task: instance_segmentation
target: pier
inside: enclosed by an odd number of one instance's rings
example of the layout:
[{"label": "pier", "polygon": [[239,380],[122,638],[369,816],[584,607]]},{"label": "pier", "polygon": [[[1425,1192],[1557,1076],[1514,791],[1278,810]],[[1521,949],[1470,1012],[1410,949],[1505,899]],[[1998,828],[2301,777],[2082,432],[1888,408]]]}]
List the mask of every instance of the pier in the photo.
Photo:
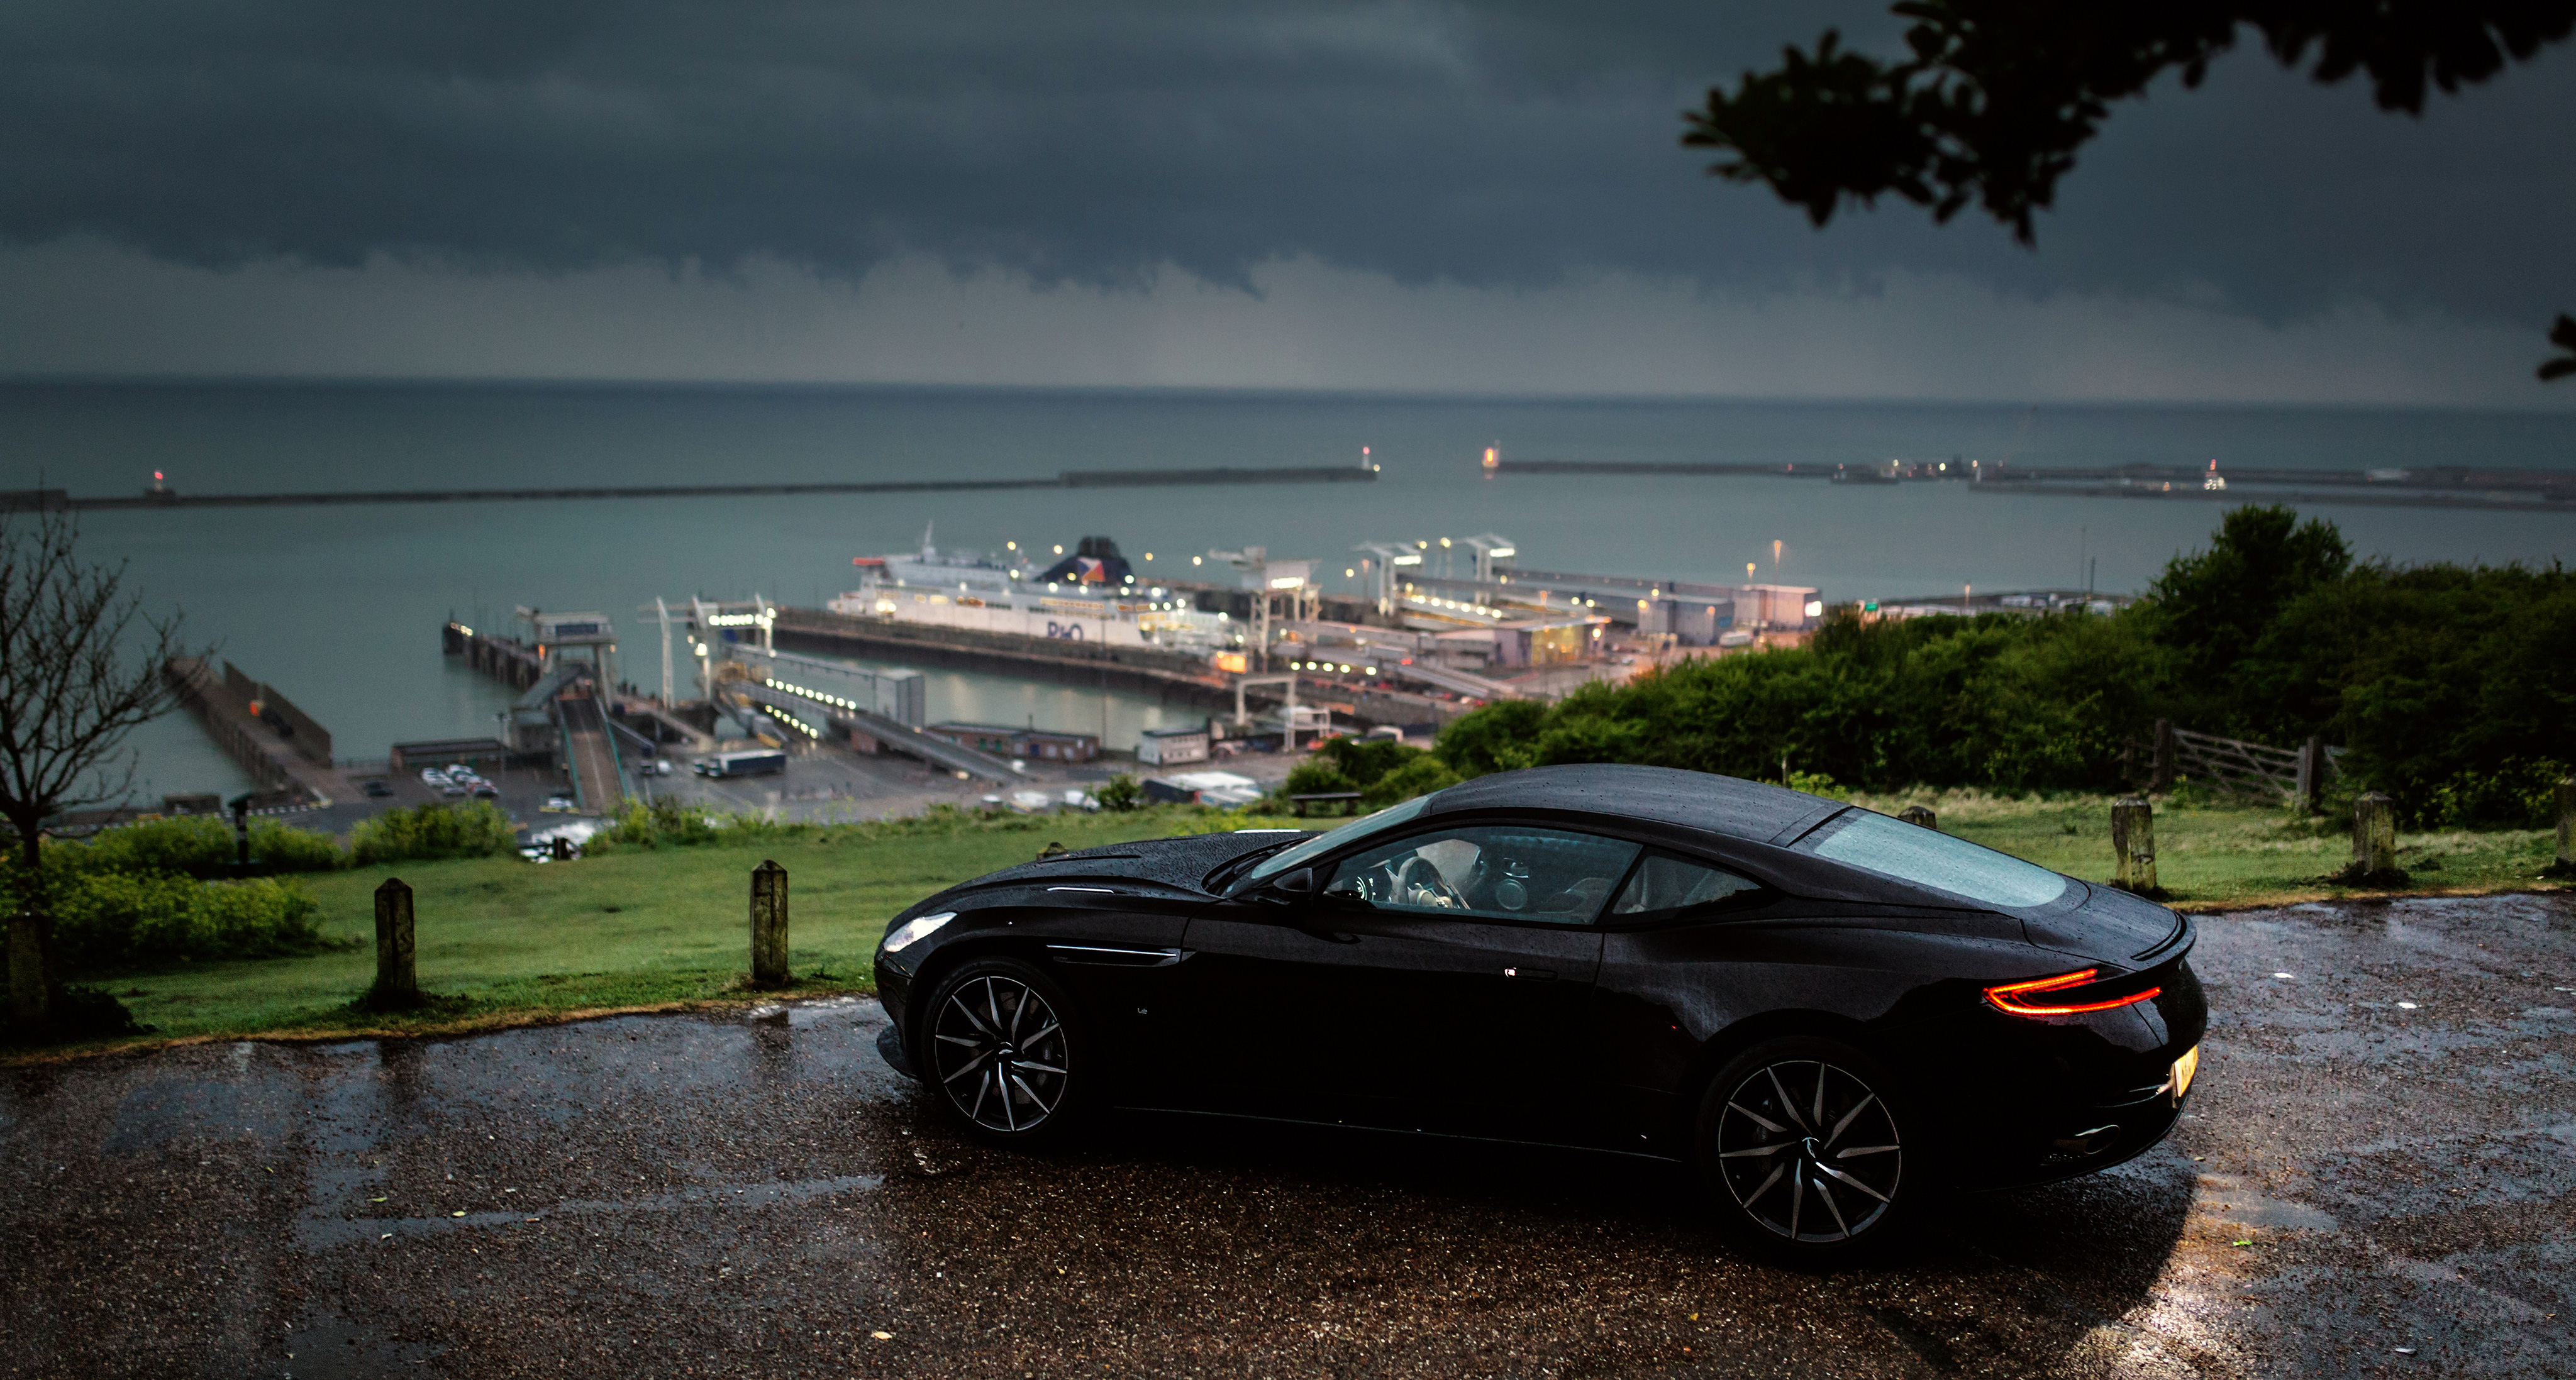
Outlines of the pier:
[{"label": "pier", "polygon": [[1840,484],[1891,485],[1918,482],[1964,482],[1981,495],[2028,495],[2203,502],[2269,502],[2576,513],[2576,471],[2501,467],[2427,466],[2357,470],[2140,464],[2112,466],[2041,466],[1981,461],[1851,463],[1787,462],[1782,463],[1606,461],[1495,458],[1484,467],[1488,474],[1631,476],[1759,476],[1823,480]]},{"label": "pier", "polygon": [[317,506],[626,499],[713,498],[984,492],[1082,488],[1373,482],[1374,468],[1339,466],[1227,467],[1162,470],[1066,471],[1051,477],[997,479],[508,488],[188,494],[162,488],[131,496],[74,496],[63,490],[0,490],[0,511],[103,511],[246,507]]},{"label": "pier", "polygon": [[213,739],[270,795],[265,807],[327,806],[353,792],[333,764],[331,735],[271,687],[252,680],[231,663],[225,662],[220,676],[204,658],[182,657],[165,662],[162,673],[185,707],[198,718]]}]

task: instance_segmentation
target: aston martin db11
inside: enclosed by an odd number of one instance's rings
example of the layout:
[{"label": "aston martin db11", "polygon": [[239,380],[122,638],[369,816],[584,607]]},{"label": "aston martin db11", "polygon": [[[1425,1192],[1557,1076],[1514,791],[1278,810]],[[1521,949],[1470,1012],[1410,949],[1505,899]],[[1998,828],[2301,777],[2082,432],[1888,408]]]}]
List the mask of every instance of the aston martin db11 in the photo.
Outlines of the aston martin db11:
[{"label": "aston martin db11", "polygon": [[1004,1144],[1051,1140],[1105,1107],[1172,1110],[1536,1142],[1670,1158],[1690,1164],[1731,1231],[1793,1255],[1832,1260],[1889,1237],[1931,1190],[2025,1184],[2089,1173],[2138,1155],[2170,1131],[2191,1089],[2207,1008],[2187,959],[2196,931],[2170,909],[1863,808],[1740,779],[1653,768],[1591,764],[1488,775],[1321,832],[1249,831],[1114,845],[1015,866],[938,893],[898,914],[876,953],[876,979],[892,1020],[879,1045],[891,1064],[925,1084],[971,1134]]}]

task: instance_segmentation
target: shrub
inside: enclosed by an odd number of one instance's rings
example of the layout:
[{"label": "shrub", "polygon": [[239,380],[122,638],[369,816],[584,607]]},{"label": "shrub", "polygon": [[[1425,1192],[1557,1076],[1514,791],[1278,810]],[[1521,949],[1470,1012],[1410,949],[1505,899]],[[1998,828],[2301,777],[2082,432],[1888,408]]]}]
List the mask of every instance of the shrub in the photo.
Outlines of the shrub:
[{"label": "shrub", "polygon": [[[110,871],[136,873],[177,873],[199,878],[227,877],[238,853],[233,828],[216,816],[151,818],[101,831],[87,840],[61,843],[47,850],[47,864],[76,875]],[[253,856],[273,872],[316,872],[336,870],[346,864],[346,857],[328,835],[289,826],[270,819],[254,819],[249,827]]]},{"label": "shrub", "polygon": [[409,860],[428,860],[499,855],[516,850],[514,830],[504,812],[487,800],[458,805],[429,804],[408,808],[398,807],[358,824],[352,834],[352,854],[359,865]]},{"label": "shrub", "polygon": [[583,846],[586,853],[606,853],[622,848],[657,849],[668,846],[690,846],[716,841],[720,835],[719,825],[701,809],[687,808],[669,797],[657,797],[649,803],[634,801],[607,827],[594,834]]},{"label": "shrub", "polygon": [[1319,755],[1299,764],[1290,772],[1281,788],[1281,794],[1288,796],[1298,795],[1354,792],[1359,790],[1359,784],[1330,761]]},{"label": "shrub", "polygon": [[1369,810],[1380,809],[1457,784],[1461,778],[1448,764],[1426,752],[1415,750],[1415,756],[1382,775],[1363,789],[1362,806]]},{"label": "shrub", "polygon": [[1094,797],[1103,810],[1114,812],[1129,812],[1140,808],[1149,803],[1141,787],[1130,775],[1117,774],[1095,792]]},{"label": "shrub", "polygon": [[67,969],[95,969],[194,960],[261,957],[313,952],[328,945],[319,928],[320,906],[297,881],[265,878],[238,882],[201,882],[171,873],[95,872],[60,887],[53,898],[57,956]]},{"label": "shrub", "polygon": [[272,820],[253,820],[250,826],[251,855],[272,872],[303,873],[334,871],[349,865],[349,858],[329,835],[286,825]]}]

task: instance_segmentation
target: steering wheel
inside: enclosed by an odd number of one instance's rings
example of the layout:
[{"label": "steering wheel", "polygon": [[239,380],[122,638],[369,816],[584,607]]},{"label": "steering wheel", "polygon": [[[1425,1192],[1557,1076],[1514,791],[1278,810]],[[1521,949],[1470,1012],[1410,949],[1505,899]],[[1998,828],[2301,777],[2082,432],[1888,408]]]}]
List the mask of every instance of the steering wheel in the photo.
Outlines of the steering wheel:
[{"label": "steering wheel", "polygon": [[[1437,868],[1428,860],[1417,854],[1406,859],[1394,875],[1395,887],[1392,900],[1399,905],[1421,904],[1410,899],[1412,891],[1417,888],[1429,893],[1433,905],[1461,909],[1467,908],[1464,898],[1446,882]],[[1417,880],[1417,869],[1424,876]]]}]

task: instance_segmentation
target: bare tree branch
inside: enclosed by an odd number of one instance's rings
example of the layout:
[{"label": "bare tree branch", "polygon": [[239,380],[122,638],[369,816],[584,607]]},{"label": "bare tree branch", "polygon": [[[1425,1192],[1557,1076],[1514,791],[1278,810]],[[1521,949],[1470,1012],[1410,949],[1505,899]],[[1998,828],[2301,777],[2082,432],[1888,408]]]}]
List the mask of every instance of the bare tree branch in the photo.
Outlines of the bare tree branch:
[{"label": "bare tree branch", "polygon": [[140,596],[125,589],[125,567],[83,563],[77,554],[77,522],[67,513],[45,513],[34,517],[0,516],[0,816],[17,834],[14,852],[21,902],[32,907],[43,902],[38,838],[45,820],[63,811],[122,798],[132,787],[136,764],[122,749],[131,730],[169,710],[177,700],[163,667],[181,651],[179,616],[157,617],[144,612]]}]

